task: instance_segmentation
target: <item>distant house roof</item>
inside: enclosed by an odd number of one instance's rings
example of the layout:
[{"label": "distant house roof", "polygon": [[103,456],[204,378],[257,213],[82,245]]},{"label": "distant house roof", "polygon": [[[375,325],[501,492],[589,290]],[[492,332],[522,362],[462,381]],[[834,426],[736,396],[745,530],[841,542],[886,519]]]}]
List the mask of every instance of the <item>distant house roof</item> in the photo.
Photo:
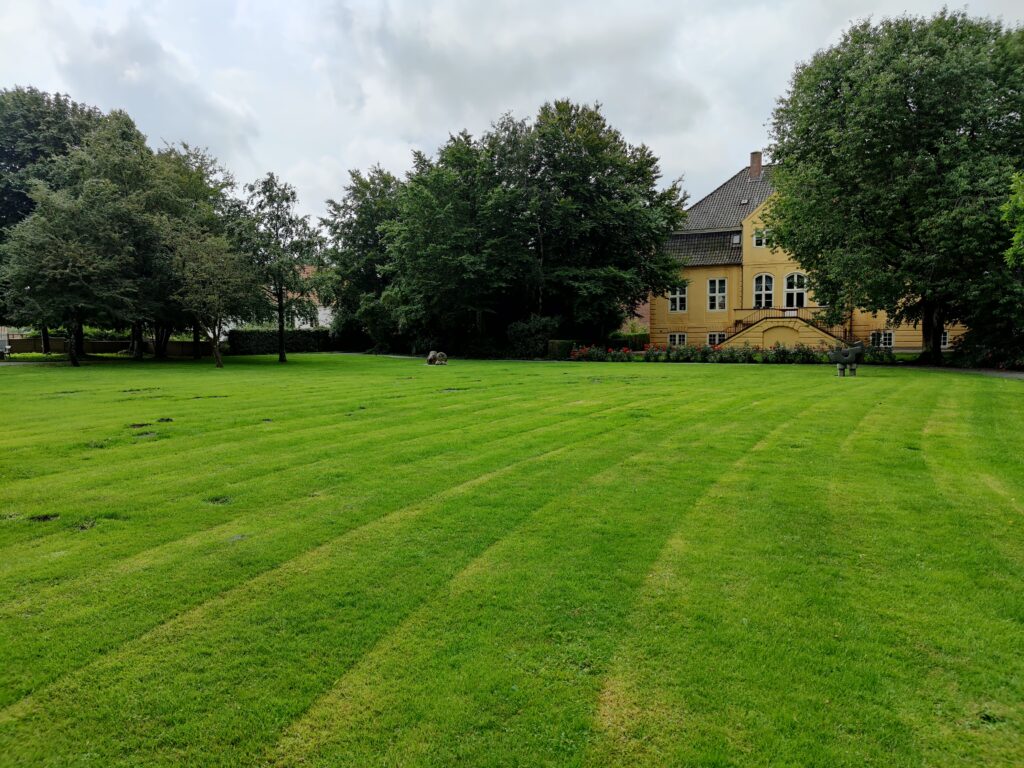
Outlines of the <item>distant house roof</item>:
[{"label": "distant house roof", "polygon": [[742,247],[732,244],[733,232],[707,232],[705,233],[678,233],[671,235],[665,246],[665,251],[677,257],[685,266],[707,266],[737,264],[742,264]]},{"label": "distant house roof", "polygon": [[773,188],[770,181],[772,166],[766,165],[758,177],[751,180],[749,166],[741,170],[709,194],[688,208],[684,231],[739,229],[743,220],[772,194]]}]

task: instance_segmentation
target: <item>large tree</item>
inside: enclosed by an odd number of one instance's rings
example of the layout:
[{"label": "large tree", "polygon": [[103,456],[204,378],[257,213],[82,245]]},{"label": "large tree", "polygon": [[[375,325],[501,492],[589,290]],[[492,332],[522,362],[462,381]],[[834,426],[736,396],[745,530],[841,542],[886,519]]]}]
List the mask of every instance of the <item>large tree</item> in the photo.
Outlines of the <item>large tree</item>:
[{"label": "large tree", "polygon": [[[651,293],[660,293],[678,281],[678,264],[663,251],[664,240],[682,223],[684,195],[677,182],[662,188],[657,159],[646,146],[631,146],[607,122],[597,107],[561,101],[543,106],[534,121],[518,121],[506,115],[478,140],[465,132],[452,136],[433,159],[417,152],[412,169],[403,183],[380,189],[380,199],[368,202],[360,184],[350,188],[341,229],[352,251],[349,263],[385,265],[374,271],[388,281],[376,305],[417,346],[439,344],[450,350],[498,351],[508,343],[507,331],[525,321],[572,337],[600,340]],[[369,237],[352,237],[349,232],[369,233]]]},{"label": "large tree", "polygon": [[384,305],[392,309],[404,333],[420,346],[441,345],[463,351],[486,351],[494,334],[493,323],[502,294],[518,283],[522,269],[505,253],[496,247],[491,234],[501,225],[487,208],[488,193],[484,154],[479,143],[466,133],[451,137],[434,160],[417,153],[412,170],[398,197],[398,217],[384,226],[395,275],[383,296]]},{"label": "large tree", "polygon": [[598,106],[577,105],[564,100],[542,106],[535,123],[534,173],[532,211],[538,230],[533,246],[538,265],[542,292],[539,314],[562,316],[571,331],[605,334],[620,326],[626,312],[644,301],[650,293],[660,294],[678,282],[678,264],[662,247],[669,234],[681,226],[684,196],[677,182],[659,190],[660,171],[657,158],[646,145],[631,146],[605,119]]},{"label": "large tree", "polygon": [[223,368],[221,341],[229,321],[249,321],[260,317],[265,306],[264,290],[259,273],[249,259],[237,252],[226,237],[197,231],[190,236],[184,236],[175,251],[175,263],[178,282],[175,297],[193,317],[197,327],[205,333],[210,343],[216,367]]},{"label": "large tree", "polygon": [[123,199],[113,184],[103,179],[91,179],[76,193],[50,190],[38,182],[31,193],[35,206],[32,214],[10,230],[10,236],[2,247],[6,257],[3,272],[7,301],[16,322],[41,322],[51,327],[64,326],[67,330],[69,358],[74,366],[79,364],[81,329],[86,318],[98,323],[115,323],[129,313],[136,300],[136,287],[131,277],[134,259],[133,249],[123,235],[126,212]]},{"label": "large tree", "polygon": [[97,127],[102,116],[98,109],[72,101],[67,95],[46,93],[34,88],[17,87],[0,90],[0,240],[3,236],[2,231],[24,219],[31,211],[34,204],[29,194],[31,180],[46,176],[50,161],[79,145],[87,134]]},{"label": "large tree", "polygon": [[314,284],[310,278],[311,270],[317,266],[322,239],[307,217],[297,213],[297,194],[295,188],[272,173],[268,174],[245,187],[247,216],[234,231],[235,240],[260,269],[277,322],[279,362],[286,363],[285,332],[286,325],[297,318],[313,322],[316,318],[316,307],[310,299]]},{"label": "large tree", "polygon": [[999,212],[1013,170],[1024,158],[1024,59],[1020,30],[1007,31],[1000,23],[945,11],[931,18],[906,17],[854,24],[837,44],[796,68],[789,91],[776,106],[772,124],[773,182],[777,190],[766,218],[775,242],[790,253],[809,273],[817,298],[838,314],[856,307],[887,312],[892,320],[919,323],[926,360],[941,362],[941,334],[947,324],[977,318],[971,298],[1002,264],[1009,237]]},{"label": "large tree", "polygon": [[30,193],[34,206],[31,214],[12,228],[3,249],[7,262],[3,268],[3,283],[10,312],[18,322],[65,326],[68,330],[72,364],[77,364],[84,323],[122,327],[139,319],[153,297],[147,289],[146,272],[160,241],[158,222],[152,211],[153,156],[127,114],[113,111],[76,149],[52,162],[47,181],[33,181]]},{"label": "large tree", "polygon": [[[67,95],[46,93],[34,88],[16,87],[0,90],[0,244],[5,239],[7,230],[28,216],[34,204],[29,192],[32,181],[46,178],[53,160],[79,145],[87,134],[99,124],[101,113],[94,108],[74,102]],[[47,327],[43,324],[44,348],[48,349]],[[4,307],[0,301],[0,321],[5,316]]]},{"label": "large tree", "polygon": [[333,268],[334,281],[328,297],[336,307],[334,332],[344,337],[364,330],[380,348],[389,347],[396,339],[398,331],[394,318],[380,300],[391,281],[393,270],[392,261],[383,235],[383,226],[398,217],[398,195],[402,181],[377,165],[364,174],[357,170],[350,172],[350,181],[341,200],[327,200],[328,214],[321,221],[328,235],[330,244],[327,254]]}]

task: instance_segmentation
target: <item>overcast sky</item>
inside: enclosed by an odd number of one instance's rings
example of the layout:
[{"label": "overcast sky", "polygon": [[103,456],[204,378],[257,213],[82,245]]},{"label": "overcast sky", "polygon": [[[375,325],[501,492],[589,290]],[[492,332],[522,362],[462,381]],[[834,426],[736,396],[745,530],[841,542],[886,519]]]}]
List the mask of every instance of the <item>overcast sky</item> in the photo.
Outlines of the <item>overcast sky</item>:
[{"label": "overcast sky", "polygon": [[[766,124],[776,97],[785,92],[794,64],[835,41],[851,20],[910,12],[929,15],[943,4],[921,0],[811,0],[691,2],[512,0],[296,0],[277,2],[250,0],[112,0],[108,1],[0,0],[0,88],[19,84],[60,91],[106,110],[122,107],[131,114],[154,147],[181,140],[208,147],[244,182],[272,170],[297,186],[304,212],[320,214],[326,198],[340,196],[349,168],[364,168],[377,162],[399,174],[409,167],[412,148],[432,152],[452,132],[465,128],[478,134],[505,110],[527,118],[545,101],[563,97],[603,104],[607,117],[633,143],[645,142],[659,155],[666,180],[681,176],[693,202],[747,163],[749,152],[767,142]],[[1024,16],[1021,0],[979,0],[965,5],[969,12],[1019,24]]]}]

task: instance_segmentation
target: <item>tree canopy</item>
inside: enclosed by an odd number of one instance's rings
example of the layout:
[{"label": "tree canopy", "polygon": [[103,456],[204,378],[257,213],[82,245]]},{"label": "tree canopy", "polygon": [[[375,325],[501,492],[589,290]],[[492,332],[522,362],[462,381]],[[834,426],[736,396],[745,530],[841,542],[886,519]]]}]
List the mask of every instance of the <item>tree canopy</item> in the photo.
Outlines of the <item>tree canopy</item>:
[{"label": "tree canopy", "polygon": [[324,221],[334,240],[331,256],[345,289],[360,293],[358,316],[378,345],[403,341],[416,350],[436,345],[461,352],[495,353],[509,346],[508,332],[534,321],[568,338],[602,339],[652,293],[660,293],[678,281],[678,264],[662,250],[668,235],[682,224],[684,196],[677,181],[661,189],[658,160],[645,145],[631,146],[606,120],[598,107],[561,101],[544,105],[532,122],[502,117],[479,139],[464,131],[451,137],[432,158],[416,152],[412,169],[402,182],[376,168],[365,176],[355,172],[342,202],[332,202],[330,214]]},{"label": "tree canopy", "polygon": [[836,44],[797,68],[788,93],[777,103],[772,122],[773,182],[777,191],[766,218],[776,244],[788,251],[809,273],[817,298],[839,312],[856,307],[887,312],[891,320],[920,323],[927,356],[939,360],[943,326],[960,320],[974,326],[985,321],[971,297],[1020,278],[1008,271],[1003,256],[1010,240],[1000,212],[1013,171],[1024,166],[1024,49],[1021,30],[1006,30],[998,21],[970,18],[965,13],[943,11],[931,18],[904,17],[856,24]]}]

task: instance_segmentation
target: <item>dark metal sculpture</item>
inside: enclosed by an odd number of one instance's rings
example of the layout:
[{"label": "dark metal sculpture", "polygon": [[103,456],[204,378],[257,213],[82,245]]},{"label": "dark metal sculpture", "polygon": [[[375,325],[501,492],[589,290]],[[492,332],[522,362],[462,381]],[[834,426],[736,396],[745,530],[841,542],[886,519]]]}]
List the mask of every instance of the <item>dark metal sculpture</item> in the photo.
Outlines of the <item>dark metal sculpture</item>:
[{"label": "dark metal sculpture", "polygon": [[864,347],[863,342],[858,341],[853,346],[845,348],[840,348],[833,350],[828,353],[829,360],[837,364],[837,376],[841,377],[845,377],[848,368],[851,376],[856,376],[857,365],[863,360],[864,352]]}]

